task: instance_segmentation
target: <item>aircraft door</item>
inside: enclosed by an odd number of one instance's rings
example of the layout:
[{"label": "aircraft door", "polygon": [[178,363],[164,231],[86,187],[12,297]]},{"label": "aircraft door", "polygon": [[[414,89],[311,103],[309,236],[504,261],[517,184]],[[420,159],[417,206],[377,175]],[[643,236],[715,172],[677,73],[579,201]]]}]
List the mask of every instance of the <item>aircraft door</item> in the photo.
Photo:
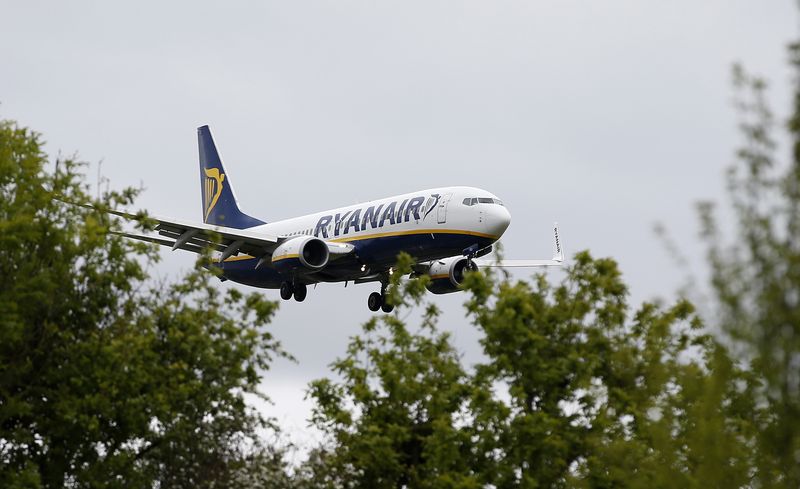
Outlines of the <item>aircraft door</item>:
[{"label": "aircraft door", "polygon": [[446,221],[446,216],[447,206],[452,196],[452,192],[447,194],[443,195],[439,203],[437,211],[437,220],[439,224],[444,224]]}]

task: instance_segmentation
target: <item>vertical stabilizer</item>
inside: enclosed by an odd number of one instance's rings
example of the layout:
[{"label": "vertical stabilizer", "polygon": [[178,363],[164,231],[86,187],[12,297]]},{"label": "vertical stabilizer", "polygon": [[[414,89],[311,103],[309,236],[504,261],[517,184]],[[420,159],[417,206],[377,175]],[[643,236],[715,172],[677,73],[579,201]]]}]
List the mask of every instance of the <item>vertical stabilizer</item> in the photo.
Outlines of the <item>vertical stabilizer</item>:
[{"label": "vertical stabilizer", "polygon": [[239,208],[232,186],[231,180],[224,168],[211,134],[209,127],[207,125],[198,128],[198,137],[203,218],[205,223],[233,228],[243,229],[266,223],[243,213]]}]

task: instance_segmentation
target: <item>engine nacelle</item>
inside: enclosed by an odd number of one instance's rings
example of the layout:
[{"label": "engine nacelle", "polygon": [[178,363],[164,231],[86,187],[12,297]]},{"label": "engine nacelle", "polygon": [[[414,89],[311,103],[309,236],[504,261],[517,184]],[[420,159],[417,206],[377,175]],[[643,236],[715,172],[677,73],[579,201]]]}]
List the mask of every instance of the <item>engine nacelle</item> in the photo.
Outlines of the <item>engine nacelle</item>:
[{"label": "engine nacelle", "polygon": [[428,271],[431,280],[427,287],[428,291],[435,294],[445,294],[460,291],[460,286],[463,282],[466,271],[476,271],[478,266],[464,257],[452,257],[446,259],[433,262]]},{"label": "engine nacelle", "polygon": [[310,236],[302,236],[287,240],[277,247],[275,249],[272,254],[272,263],[275,269],[281,272],[288,272],[294,270],[312,272],[320,270],[328,264],[329,258],[329,252],[327,244],[323,240]]}]

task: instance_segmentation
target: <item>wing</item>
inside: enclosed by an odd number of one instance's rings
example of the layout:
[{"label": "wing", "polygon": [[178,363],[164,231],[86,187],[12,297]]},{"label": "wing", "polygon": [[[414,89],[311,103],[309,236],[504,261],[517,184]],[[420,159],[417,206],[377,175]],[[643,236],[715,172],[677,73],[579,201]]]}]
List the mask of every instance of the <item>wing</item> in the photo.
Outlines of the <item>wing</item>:
[{"label": "wing", "polygon": [[555,260],[482,260],[478,259],[472,261],[480,267],[514,268],[527,268],[542,267],[559,266],[563,265],[563,261]]},{"label": "wing", "polygon": [[472,261],[480,267],[516,268],[550,267],[553,266],[562,266],[564,262],[564,255],[560,240],[558,226],[556,222],[553,229],[554,237],[554,255],[552,259],[548,260],[508,260],[476,259]]},{"label": "wing", "polygon": [[[257,257],[269,255],[285,238],[250,231],[200,223],[195,223],[174,219],[148,215],[147,219],[156,221],[155,231],[166,239],[148,235],[125,233],[118,233],[126,237],[172,247],[173,250],[182,249],[200,254],[204,248],[209,248],[221,252],[220,262],[231,256],[242,253]],[[109,213],[130,220],[140,221],[144,220],[145,216],[114,210],[108,210]]]},{"label": "wing", "polygon": [[[271,235],[244,230],[200,223],[194,223],[173,219],[148,216],[147,219],[157,221],[155,229],[164,238],[148,235],[123,232],[117,234],[133,239],[169,246],[174,250],[179,249],[201,254],[205,248],[210,248],[221,253],[217,260],[223,261],[230,257],[241,254],[259,258],[255,268],[257,268],[271,257],[274,250],[285,241],[292,238]],[[354,252],[354,246],[348,243],[326,242],[332,261],[344,257]],[[109,209],[111,214],[130,220],[142,221],[144,216]]]}]

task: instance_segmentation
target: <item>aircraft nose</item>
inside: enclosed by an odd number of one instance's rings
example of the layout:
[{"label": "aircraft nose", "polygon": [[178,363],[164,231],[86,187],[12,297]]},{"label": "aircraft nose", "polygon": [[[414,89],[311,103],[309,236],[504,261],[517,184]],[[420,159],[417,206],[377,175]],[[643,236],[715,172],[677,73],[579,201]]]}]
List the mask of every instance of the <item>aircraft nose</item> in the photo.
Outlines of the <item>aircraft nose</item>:
[{"label": "aircraft nose", "polygon": [[507,208],[501,205],[492,205],[489,213],[487,225],[490,233],[499,237],[503,234],[510,224],[511,220],[511,215]]}]

